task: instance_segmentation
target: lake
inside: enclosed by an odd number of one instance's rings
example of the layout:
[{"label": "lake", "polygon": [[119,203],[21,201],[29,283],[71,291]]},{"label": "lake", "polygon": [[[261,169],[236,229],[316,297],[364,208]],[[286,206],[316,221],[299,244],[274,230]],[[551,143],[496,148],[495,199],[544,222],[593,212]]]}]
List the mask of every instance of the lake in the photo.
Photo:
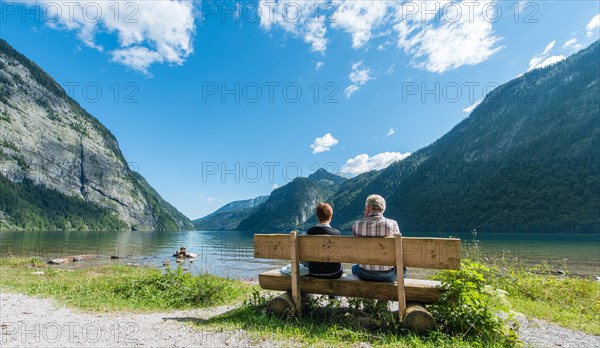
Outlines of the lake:
[{"label": "lake", "polygon": [[[0,232],[0,257],[10,255],[50,259],[76,255],[91,254],[98,255],[91,260],[62,266],[66,268],[81,267],[93,263],[104,264],[114,262],[162,266],[165,260],[171,260],[171,267],[176,267],[175,259],[172,255],[182,246],[186,246],[188,251],[199,254],[193,263],[185,262],[184,267],[195,273],[207,272],[225,277],[240,279],[256,278],[259,272],[278,266],[285,265],[285,261],[253,259],[253,234],[249,232],[227,232],[205,231],[181,232],[66,232]],[[575,274],[600,276],[600,234],[551,234],[547,235],[518,233],[490,234],[480,233],[477,237],[485,257],[491,258],[506,257],[510,259],[516,258],[530,264],[546,261],[555,269],[561,269]],[[455,233],[449,234],[433,233],[407,234],[408,237],[457,237],[463,239],[463,246],[473,242],[473,235],[469,233]],[[118,256],[119,260],[111,260],[111,256]]]}]

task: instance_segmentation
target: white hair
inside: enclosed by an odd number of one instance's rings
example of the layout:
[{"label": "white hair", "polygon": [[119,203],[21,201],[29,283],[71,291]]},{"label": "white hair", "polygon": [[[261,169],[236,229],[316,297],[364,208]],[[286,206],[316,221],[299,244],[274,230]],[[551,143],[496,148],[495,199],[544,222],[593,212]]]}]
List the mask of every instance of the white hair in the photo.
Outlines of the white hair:
[{"label": "white hair", "polygon": [[367,197],[365,205],[370,207],[373,212],[378,212],[382,213],[384,212],[386,208],[386,204],[385,200],[382,196],[374,194]]}]

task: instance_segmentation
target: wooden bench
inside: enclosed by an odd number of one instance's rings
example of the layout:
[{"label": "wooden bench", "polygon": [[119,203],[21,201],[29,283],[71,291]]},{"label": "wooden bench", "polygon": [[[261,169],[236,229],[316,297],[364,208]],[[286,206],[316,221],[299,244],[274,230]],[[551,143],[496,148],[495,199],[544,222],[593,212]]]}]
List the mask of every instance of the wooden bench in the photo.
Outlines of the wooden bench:
[{"label": "wooden bench", "polygon": [[285,291],[284,300],[290,302],[292,313],[302,315],[301,293],[332,295],[398,301],[400,320],[405,320],[406,302],[428,304],[437,302],[442,291],[440,282],[428,280],[398,278],[398,282],[376,282],[360,280],[354,275],[346,274],[341,278],[332,280],[308,276],[299,277],[299,261],[306,261],[352,263],[395,266],[401,276],[403,266],[433,269],[444,269],[455,270],[460,269],[460,239],[438,238],[386,237],[309,236],[299,235],[295,231],[288,234],[254,234],[254,257],[275,260],[290,260],[292,267],[291,276],[282,273],[277,269],[259,274],[259,284],[263,289]]}]

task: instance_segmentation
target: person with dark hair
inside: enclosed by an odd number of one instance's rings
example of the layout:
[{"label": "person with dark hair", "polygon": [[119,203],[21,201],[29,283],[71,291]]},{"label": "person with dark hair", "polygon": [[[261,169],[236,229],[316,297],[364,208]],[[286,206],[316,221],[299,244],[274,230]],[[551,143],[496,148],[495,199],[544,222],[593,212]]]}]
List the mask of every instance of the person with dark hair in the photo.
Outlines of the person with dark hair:
[{"label": "person with dark hair", "polygon": [[[340,231],[330,226],[333,214],[333,208],[327,203],[322,202],[317,205],[316,212],[318,224],[308,229],[307,235],[326,235],[337,236],[341,235]],[[343,274],[343,269],[341,263],[313,262],[308,262],[309,271],[311,276],[330,279],[335,279],[340,278]]]}]

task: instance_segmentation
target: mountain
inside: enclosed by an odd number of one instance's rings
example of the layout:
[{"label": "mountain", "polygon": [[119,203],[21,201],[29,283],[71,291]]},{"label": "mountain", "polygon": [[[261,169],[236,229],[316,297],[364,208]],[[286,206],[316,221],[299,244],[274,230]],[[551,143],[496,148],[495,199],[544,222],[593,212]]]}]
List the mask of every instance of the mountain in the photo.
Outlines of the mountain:
[{"label": "mountain", "polygon": [[386,198],[388,207],[386,216],[397,219],[402,231],[444,232],[467,231],[476,228],[481,231],[510,232],[600,232],[600,63],[600,43],[597,41],[586,49],[555,65],[531,71],[493,90],[469,116],[436,142],[414,153],[408,158],[378,172],[366,173],[346,182],[332,198],[336,227],[349,228],[352,222],[361,215],[365,199],[369,194],[378,193]]},{"label": "mountain", "polygon": [[14,49],[5,41],[0,39],[0,230],[168,230],[194,229],[191,221],[163,199],[146,181],[141,175],[131,169],[122,154],[117,141],[110,131],[66,94],[62,87],[39,67]]},{"label": "mountain", "polygon": [[344,183],[347,179],[339,175],[328,172],[325,168],[320,168],[312,174],[308,176],[308,179],[314,182],[324,185],[328,185],[331,187],[338,187]]},{"label": "mountain", "polygon": [[301,177],[295,179],[291,182],[273,191],[266,202],[261,205],[249,216],[240,222],[236,230],[269,231],[289,230],[311,222],[316,222],[315,211],[316,206],[320,201],[325,201],[335,193],[347,179],[330,173],[323,169],[319,169],[307,178]]},{"label": "mountain", "polygon": [[299,178],[273,192],[267,201],[239,224],[238,230],[275,231],[305,228],[314,221],[314,208],[317,201],[328,201],[334,205],[333,226],[348,230],[352,223],[362,215],[366,197],[377,192],[387,199],[386,215],[397,220],[403,232],[465,232],[475,228],[483,232],[600,232],[600,99],[600,41],[587,48],[557,64],[529,72],[491,91],[477,108],[464,120],[435,142],[415,152],[411,156],[380,171],[373,171],[348,179],[322,171],[305,178]]},{"label": "mountain", "polygon": [[257,207],[266,202],[269,196],[260,196],[252,199],[232,202],[225,205],[209,215],[193,221],[196,230],[203,231],[228,231],[236,229],[240,222],[252,214],[257,208]]}]

